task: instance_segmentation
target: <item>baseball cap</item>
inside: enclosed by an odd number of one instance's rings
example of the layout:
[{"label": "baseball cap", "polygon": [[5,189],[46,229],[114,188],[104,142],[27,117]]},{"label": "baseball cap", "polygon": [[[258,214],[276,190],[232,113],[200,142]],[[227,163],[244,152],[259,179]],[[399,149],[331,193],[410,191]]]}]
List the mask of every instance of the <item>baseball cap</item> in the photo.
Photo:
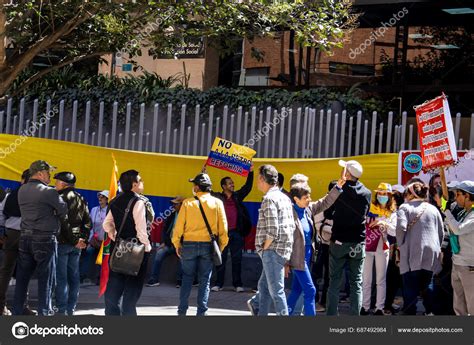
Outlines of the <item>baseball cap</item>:
[{"label": "baseball cap", "polygon": [[107,198],[109,198],[109,192],[108,190],[104,190],[102,191],[97,193],[97,196],[101,195]]},{"label": "baseball cap", "polygon": [[451,182],[447,183],[447,188],[450,189],[456,189],[456,188],[460,183],[461,182],[455,180],[453,181],[449,181]]},{"label": "baseball cap", "polygon": [[405,189],[402,185],[398,184],[394,185],[392,187],[393,192],[394,191],[396,191],[402,194],[404,193]]},{"label": "baseball cap", "polygon": [[458,184],[455,188],[456,190],[460,190],[466,192],[470,194],[474,194],[474,183],[473,181],[465,180]]},{"label": "baseball cap", "polygon": [[343,160],[339,160],[339,166],[344,167],[345,167],[350,174],[356,178],[360,178],[362,176],[363,170],[362,165],[358,162],[354,160],[345,161]]},{"label": "baseball cap", "polygon": [[192,179],[189,179],[189,182],[191,182],[197,185],[202,186],[208,186],[208,187],[212,186],[212,183],[210,178],[208,174],[202,173],[201,173],[197,175]]},{"label": "baseball cap", "polygon": [[385,191],[389,193],[392,193],[392,186],[388,183],[381,182],[383,183],[380,183],[375,191]]},{"label": "baseball cap", "polygon": [[31,163],[29,170],[31,175],[32,175],[38,172],[46,170],[49,171],[53,171],[57,168],[47,163],[46,161],[42,160],[38,160]]},{"label": "baseball cap", "polygon": [[62,181],[69,184],[75,184],[76,180],[76,176],[71,172],[59,172],[54,175],[54,179]]}]

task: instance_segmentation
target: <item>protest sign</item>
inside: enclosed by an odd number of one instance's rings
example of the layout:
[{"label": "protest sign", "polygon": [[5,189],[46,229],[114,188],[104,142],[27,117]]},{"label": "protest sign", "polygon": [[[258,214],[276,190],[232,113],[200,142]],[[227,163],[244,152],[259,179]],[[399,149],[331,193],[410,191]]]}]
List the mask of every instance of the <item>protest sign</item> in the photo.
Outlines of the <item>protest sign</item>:
[{"label": "protest sign", "polygon": [[248,175],[252,163],[252,159],[256,152],[252,149],[245,146],[239,145],[227,140],[217,137],[216,137],[212,146],[206,165],[234,173],[244,177]]},{"label": "protest sign", "polygon": [[422,167],[423,171],[432,170],[439,167],[453,165],[457,160],[456,146],[451,116],[447,99],[444,94],[432,100],[426,102],[419,106],[415,107],[422,161]]}]

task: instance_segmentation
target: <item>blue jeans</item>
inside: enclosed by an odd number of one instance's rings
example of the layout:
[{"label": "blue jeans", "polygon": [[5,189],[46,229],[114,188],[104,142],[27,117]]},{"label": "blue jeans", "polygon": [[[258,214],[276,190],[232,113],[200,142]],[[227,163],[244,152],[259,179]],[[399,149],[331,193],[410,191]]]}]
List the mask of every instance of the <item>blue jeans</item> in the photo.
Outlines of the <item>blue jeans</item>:
[{"label": "blue jeans", "polygon": [[68,244],[58,244],[58,256],[56,266],[57,285],[55,290],[56,304],[59,314],[64,314],[73,315],[75,310],[79,293],[80,279],[79,267],[80,249]]},{"label": "blue jeans", "polygon": [[350,291],[351,315],[360,315],[360,311],[362,304],[362,274],[365,255],[365,243],[344,243],[340,245],[331,242],[329,250],[329,270],[330,278],[327,296],[327,315],[337,315],[338,311],[339,296],[345,264],[347,263],[349,279]]},{"label": "blue jeans", "polygon": [[[151,276],[150,279],[154,280],[158,282],[159,282],[160,273],[161,271],[161,267],[165,258],[171,255],[176,253],[174,247],[172,247],[165,246],[157,249],[154,255],[152,270]],[[178,264],[177,273],[177,280],[178,282],[182,280],[182,272],[181,263]]]},{"label": "blue jeans", "polygon": [[180,303],[178,307],[178,315],[186,315],[187,310],[189,305],[188,302],[196,269],[197,267],[199,285],[197,299],[197,315],[200,316],[205,315],[208,309],[209,288],[213,265],[212,256],[212,247],[210,242],[194,242],[184,241],[182,245],[181,256],[181,261],[183,273],[183,279],[180,291]]},{"label": "blue jeans", "polygon": [[311,246],[306,246],[305,250],[306,252],[305,270],[293,270],[292,288],[289,296],[288,297],[288,309],[290,315],[301,315],[299,309],[295,307],[302,293],[303,293],[304,303],[304,316],[316,316],[315,304],[316,288],[313,282],[309,268],[309,264],[312,256],[312,250]]},{"label": "blue jeans", "polygon": [[95,265],[96,258],[99,253],[99,250],[93,247],[90,246],[89,245],[83,253],[83,257],[82,260],[80,264],[80,277],[85,279],[88,275],[90,270],[91,265],[94,264],[94,271],[95,277],[94,275],[93,279],[97,279],[99,275],[97,274],[96,273],[100,267],[101,266]]},{"label": "blue jeans", "polygon": [[404,273],[402,276],[403,282],[403,295],[404,301],[403,308],[403,312],[408,315],[416,315],[416,306],[418,297],[420,293],[423,298],[423,304],[425,308],[425,312],[429,313],[433,312],[433,286],[432,282],[433,278],[433,272],[425,270],[418,270]]},{"label": "blue jeans", "polygon": [[270,305],[273,300],[276,315],[288,316],[288,309],[284,287],[284,267],[287,260],[272,250],[266,250],[261,253],[262,265],[262,273],[258,283],[258,294],[259,298],[258,307],[259,308],[258,315],[261,316],[265,316],[269,314]]},{"label": "blue jeans", "polygon": [[223,264],[216,267],[217,275],[216,286],[222,287],[224,286],[225,272],[227,258],[229,251],[231,255],[232,269],[232,282],[234,287],[242,287],[241,272],[242,255],[242,251],[244,247],[244,239],[237,230],[232,230],[228,232],[229,238],[229,242],[223,251],[222,258]]},{"label": "blue jeans", "polygon": [[106,291],[104,296],[105,298],[105,315],[122,315],[135,316],[137,315],[136,306],[142,292],[145,279],[149,253],[145,253],[144,258],[137,276],[127,275],[110,271]]},{"label": "blue jeans", "polygon": [[57,249],[56,235],[26,235],[22,233],[19,245],[19,255],[17,260],[16,283],[13,306],[13,311],[14,315],[22,315],[29,284],[31,278],[36,270],[38,281],[38,315],[49,315],[52,313],[51,302],[51,297],[55,279],[56,269],[55,264]]}]

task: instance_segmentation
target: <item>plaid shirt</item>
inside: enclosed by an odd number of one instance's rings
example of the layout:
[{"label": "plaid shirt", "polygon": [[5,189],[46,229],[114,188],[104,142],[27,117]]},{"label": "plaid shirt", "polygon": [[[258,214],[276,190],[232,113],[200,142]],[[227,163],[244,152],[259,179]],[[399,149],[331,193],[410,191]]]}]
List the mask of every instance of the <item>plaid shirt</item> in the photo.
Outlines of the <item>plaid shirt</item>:
[{"label": "plaid shirt", "polygon": [[268,249],[274,250],[278,254],[289,261],[292,250],[293,240],[293,235],[295,228],[295,223],[292,206],[290,199],[276,187],[272,187],[264,197],[259,212],[255,241],[255,246],[258,253],[261,254],[264,243],[267,239],[272,239],[273,241]]}]

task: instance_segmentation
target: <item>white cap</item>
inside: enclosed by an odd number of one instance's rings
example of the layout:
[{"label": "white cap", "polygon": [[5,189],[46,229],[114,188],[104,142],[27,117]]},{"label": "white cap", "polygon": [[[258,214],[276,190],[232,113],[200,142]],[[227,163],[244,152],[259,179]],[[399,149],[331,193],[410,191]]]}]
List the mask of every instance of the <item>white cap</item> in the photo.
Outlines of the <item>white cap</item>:
[{"label": "white cap", "polygon": [[109,192],[108,190],[104,190],[102,191],[97,193],[98,196],[101,195],[105,196],[107,199],[109,196]]},{"label": "white cap", "polygon": [[339,160],[339,166],[344,167],[345,167],[350,174],[354,177],[359,179],[362,175],[363,171],[363,169],[360,163],[354,160],[347,161],[341,160]]},{"label": "white cap", "polygon": [[402,185],[398,184],[394,185],[392,185],[392,189],[393,191],[397,191],[402,194],[404,193],[405,189]]},{"label": "white cap", "polygon": [[454,181],[449,181],[451,182],[447,183],[447,188],[450,189],[455,189],[460,183],[459,181],[453,180]]}]

